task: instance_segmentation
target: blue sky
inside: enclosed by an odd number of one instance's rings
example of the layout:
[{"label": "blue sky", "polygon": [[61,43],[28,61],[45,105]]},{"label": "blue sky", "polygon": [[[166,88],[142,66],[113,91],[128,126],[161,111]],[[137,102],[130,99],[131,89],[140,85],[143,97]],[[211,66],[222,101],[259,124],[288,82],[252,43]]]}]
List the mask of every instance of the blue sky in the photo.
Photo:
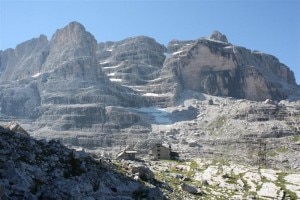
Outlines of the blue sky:
[{"label": "blue sky", "polygon": [[122,0],[0,0],[0,51],[9,48],[13,48],[20,43],[43,34],[47,36],[49,40],[56,30],[65,26],[72,21],[77,21],[83,24],[88,31],[92,33],[99,42],[109,41],[117,41],[131,36],[144,35],[149,36],[166,45],[171,39],[196,39],[200,37],[210,35],[214,30],[218,30],[227,36],[229,42],[237,45],[244,46],[252,50],[258,50],[275,56],[294,71],[298,84],[300,83],[300,0]]}]

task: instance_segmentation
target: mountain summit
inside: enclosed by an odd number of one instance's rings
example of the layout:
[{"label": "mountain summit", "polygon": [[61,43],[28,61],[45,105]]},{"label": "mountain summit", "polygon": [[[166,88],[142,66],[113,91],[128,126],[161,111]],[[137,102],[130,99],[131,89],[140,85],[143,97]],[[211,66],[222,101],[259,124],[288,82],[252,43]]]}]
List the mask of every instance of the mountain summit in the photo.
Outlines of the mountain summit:
[{"label": "mountain summit", "polygon": [[214,31],[210,36],[209,39],[210,39],[223,42],[228,43],[228,41],[226,35],[224,35],[218,31]]}]

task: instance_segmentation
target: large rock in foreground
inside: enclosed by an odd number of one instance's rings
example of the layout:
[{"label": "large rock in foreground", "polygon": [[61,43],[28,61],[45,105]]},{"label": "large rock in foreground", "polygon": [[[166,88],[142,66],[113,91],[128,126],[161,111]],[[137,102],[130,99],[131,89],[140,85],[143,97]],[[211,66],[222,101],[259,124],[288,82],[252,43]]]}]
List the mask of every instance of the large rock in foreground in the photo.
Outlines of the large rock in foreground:
[{"label": "large rock in foreground", "polygon": [[41,140],[36,140],[22,134],[10,131],[0,126],[0,193],[1,199],[116,199],[127,199],[154,198],[150,195],[155,191],[156,199],[164,199],[161,191],[157,188],[146,186],[117,172],[112,164],[103,161],[100,163],[84,152],[78,152],[68,149],[59,142],[52,140],[48,142]]}]

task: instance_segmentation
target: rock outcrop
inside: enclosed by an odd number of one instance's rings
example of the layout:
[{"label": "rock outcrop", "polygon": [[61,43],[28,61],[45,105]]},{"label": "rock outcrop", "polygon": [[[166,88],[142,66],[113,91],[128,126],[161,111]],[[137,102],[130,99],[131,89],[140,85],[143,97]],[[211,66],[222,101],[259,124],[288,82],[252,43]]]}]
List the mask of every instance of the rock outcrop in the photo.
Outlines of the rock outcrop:
[{"label": "rock outcrop", "polygon": [[38,38],[34,38],[18,45],[17,45],[15,49],[7,49],[1,53],[0,66],[0,81],[15,81],[28,78],[34,75],[39,72],[48,55],[48,41],[46,35],[42,35]]},{"label": "rock outcrop", "polygon": [[[2,71],[0,79],[0,96],[1,100],[0,104],[1,112],[6,115],[21,118],[28,118],[38,120],[40,127],[49,126],[56,130],[67,130],[71,128],[89,128],[96,124],[103,124],[109,122],[109,118],[113,118],[113,113],[107,116],[105,106],[136,106],[147,104],[143,97],[139,96],[131,89],[112,82],[108,78],[102,71],[96,56],[97,43],[94,37],[80,24],[76,22],[72,22],[62,29],[57,30],[50,41],[48,42],[45,36],[28,41],[20,45],[14,50],[10,49],[1,53],[1,67]],[[119,123],[115,121],[115,127]]]},{"label": "rock outcrop", "polygon": [[225,43],[229,43],[228,42],[226,35],[223,34],[218,31],[215,31],[210,35],[209,39],[210,39],[223,42]]},{"label": "rock outcrop", "polygon": [[134,199],[147,198],[152,199],[155,195],[155,199],[164,199],[162,192],[157,188],[153,186],[149,187],[142,183],[133,180],[118,172],[111,163],[102,160],[98,161],[88,154],[83,152],[78,152],[67,148],[58,141],[52,140],[48,142],[44,140],[36,140],[22,134],[5,129],[0,126],[0,198],[4,200],[7,199],[117,199]]},{"label": "rock outcrop", "polygon": [[163,93],[165,86],[161,84],[160,71],[163,65],[166,55],[165,56],[166,49],[164,46],[158,43],[152,38],[144,36],[139,36],[137,37],[128,38],[118,42],[113,42],[99,43],[97,53],[98,59],[103,70],[112,82],[116,82],[134,90],[136,92],[141,96],[146,97],[147,101],[156,105],[167,105],[170,101],[171,95]]},{"label": "rock outcrop", "polygon": [[11,122],[7,124],[3,127],[10,130],[14,132],[17,132],[22,135],[26,136],[30,136],[28,132],[21,127],[17,122]]},{"label": "rock outcrop", "polygon": [[[182,42],[175,46],[182,46],[173,53],[174,43],[169,44],[171,55],[165,62],[162,73],[169,76],[177,86],[172,92],[179,92],[183,89],[189,89],[213,95],[222,96],[228,96],[243,99],[256,100],[256,101],[268,99],[272,99],[277,100],[284,99],[293,94],[297,89],[297,85],[293,73],[288,67],[281,63],[273,56],[233,45],[227,42],[226,36],[218,32],[214,32],[209,39],[202,38],[191,43]],[[168,79],[166,82],[170,82]]]}]

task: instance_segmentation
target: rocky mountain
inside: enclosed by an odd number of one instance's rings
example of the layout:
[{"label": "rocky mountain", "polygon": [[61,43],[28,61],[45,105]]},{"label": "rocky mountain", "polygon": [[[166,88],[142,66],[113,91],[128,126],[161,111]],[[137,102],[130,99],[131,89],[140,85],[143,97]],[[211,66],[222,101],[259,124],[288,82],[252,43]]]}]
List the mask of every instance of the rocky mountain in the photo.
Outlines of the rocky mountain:
[{"label": "rocky mountain", "polygon": [[[292,71],[272,55],[250,50],[230,43],[225,35],[217,31],[213,32],[211,36],[187,41],[171,40],[167,47],[146,36],[131,37],[117,42],[97,42],[93,35],[77,22],[72,22],[65,27],[57,30],[49,41],[45,35],[25,42],[12,49],[0,51],[0,122],[18,120],[33,137],[58,139],[64,143],[97,151],[109,151],[114,152],[127,145],[136,146],[144,155],[153,143],[164,142],[171,144],[185,156],[211,155],[212,151],[235,156],[240,159],[250,144],[255,149],[257,145],[257,138],[264,138],[272,147],[269,151],[275,151],[279,144],[293,150],[285,152],[284,156],[277,152],[271,163],[281,166],[299,169],[299,159],[295,158],[299,132],[299,103],[300,91]],[[281,163],[286,157],[288,164]],[[229,145],[233,148],[223,151]]]},{"label": "rocky mountain", "polygon": [[214,95],[219,96],[224,96],[259,101],[268,99],[279,100],[285,99],[297,91],[297,86],[293,72],[288,67],[281,63],[273,56],[256,51],[251,51],[245,48],[228,43],[226,36],[218,32],[214,32],[209,38],[202,38],[194,41],[182,42],[173,42],[168,45],[169,53],[173,54],[164,62],[163,74],[171,76],[170,78],[177,82],[178,86],[181,90],[175,90],[180,93],[183,88]]},{"label": "rocky mountain", "polygon": [[[91,127],[95,124],[101,128],[109,119],[115,117],[110,115],[119,112],[112,107],[106,110],[107,106],[137,106],[146,104],[142,97],[136,94],[133,90],[111,82],[102,71],[96,56],[97,43],[93,36],[85,30],[83,26],[77,22],[73,22],[64,28],[59,30],[53,35],[52,39],[48,42],[45,36],[25,42],[14,49],[5,50],[1,55],[1,66],[2,72],[0,77],[1,81],[0,85],[1,89],[1,111],[4,115],[20,118],[38,119],[41,126],[50,126],[58,130],[70,129],[74,124],[78,124],[77,128]],[[124,110],[122,115],[126,116]]]}]

